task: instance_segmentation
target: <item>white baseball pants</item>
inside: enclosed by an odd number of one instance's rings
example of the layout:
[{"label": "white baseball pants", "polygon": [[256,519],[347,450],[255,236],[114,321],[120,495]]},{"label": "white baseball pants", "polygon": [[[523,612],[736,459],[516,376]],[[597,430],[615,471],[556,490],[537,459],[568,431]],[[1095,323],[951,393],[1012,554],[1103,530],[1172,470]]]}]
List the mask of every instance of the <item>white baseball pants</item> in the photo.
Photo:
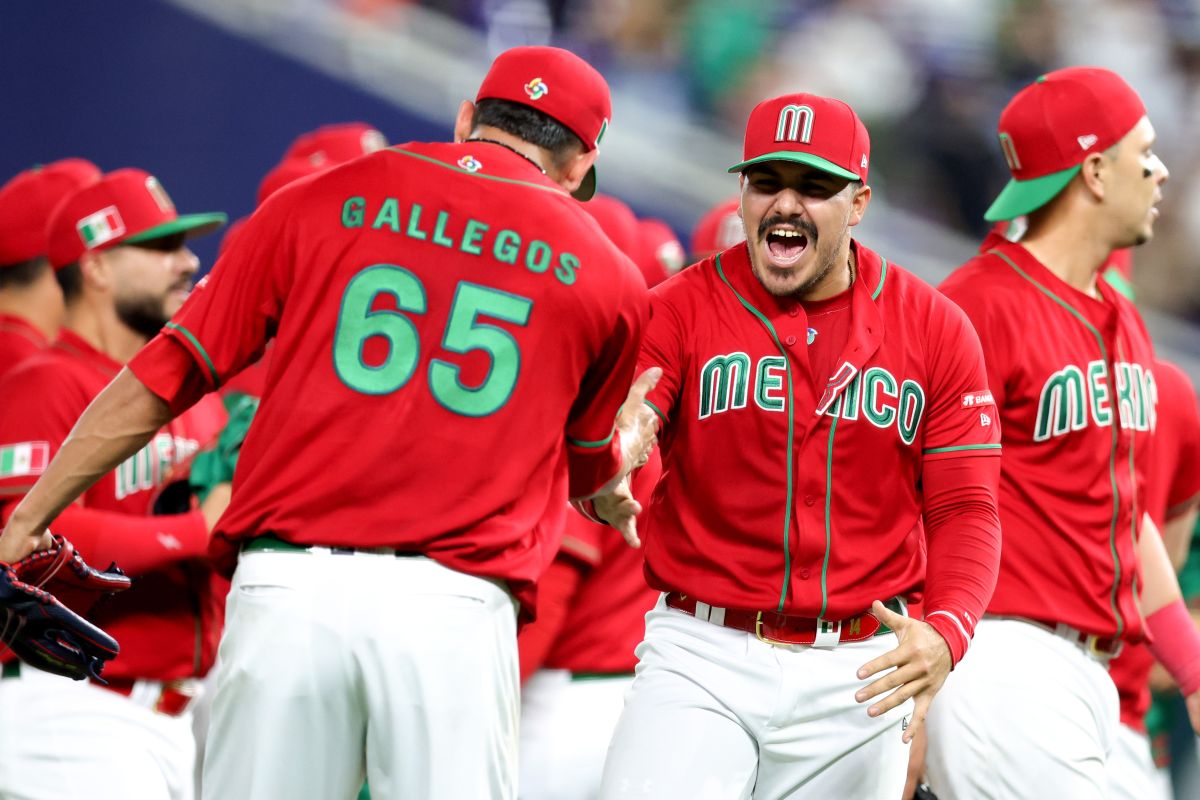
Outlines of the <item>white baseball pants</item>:
[{"label": "white baseball pants", "polygon": [[516,648],[516,605],[505,589],[493,582],[450,570],[426,558],[357,553],[249,552],[240,557],[227,607],[227,625],[219,655],[217,683],[203,777],[203,796],[208,800],[354,800],[366,775],[373,800],[510,800],[515,797],[519,675]]},{"label": "white baseball pants", "polygon": [[770,645],[748,633],[725,628],[668,608],[661,602],[647,614],[646,638],[636,651],[640,660],[605,765],[600,795],[603,800],[651,799],[656,800],[770,800],[807,797],[897,800],[905,783],[909,747],[901,740],[903,720],[913,711],[911,701],[876,719],[867,716],[868,705],[855,702],[854,693],[870,682],[856,679],[858,667],[898,646],[894,633],[831,648]]},{"label": "white baseball pants", "polygon": [[633,680],[632,675],[573,679],[570,671],[543,669],[531,676],[522,689],[520,745],[520,800],[594,800],[598,795],[605,757],[624,702],[624,697]]},{"label": "white baseball pants", "polygon": [[60,800],[85,797],[89,800],[189,800],[194,796],[195,743],[189,712],[175,718],[160,714],[132,699],[84,681],[78,682],[22,665],[19,677],[0,679],[0,797],[4,800]]},{"label": "white baseball pants", "polygon": [[934,700],[927,721],[928,747],[926,765],[930,786],[941,800],[1025,800],[1044,797],[1066,800],[1096,800],[1109,797],[1108,755],[1115,746],[1119,721],[1118,695],[1104,663],[1086,654],[1081,647],[1037,625],[1013,619],[983,619],[977,627],[971,647]]},{"label": "white baseball pants", "polygon": [[1173,796],[1168,770],[1160,770],[1154,763],[1150,741],[1147,736],[1122,723],[1118,729],[1116,742],[1108,761],[1111,800],[1172,800]]}]

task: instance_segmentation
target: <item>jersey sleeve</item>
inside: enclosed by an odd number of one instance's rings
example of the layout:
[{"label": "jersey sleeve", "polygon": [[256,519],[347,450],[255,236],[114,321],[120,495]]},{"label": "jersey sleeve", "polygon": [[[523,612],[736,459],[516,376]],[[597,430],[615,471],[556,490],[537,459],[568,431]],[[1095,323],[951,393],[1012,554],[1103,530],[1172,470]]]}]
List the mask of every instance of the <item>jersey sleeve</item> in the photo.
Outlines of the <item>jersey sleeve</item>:
[{"label": "jersey sleeve", "polygon": [[193,357],[209,389],[215,389],[260,357],[267,342],[274,334],[289,283],[294,246],[293,233],[295,226],[287,224],[292,209],[302,198],[306,185],[282,190],[267,201],[245,224],[243,229],[164,330],[163,335],[172,338]]},{"label": "jersey sleeve", "polygon": [[970,454],[1000,455],[1001,442],[999,414],[979,337],[964,312],[952,303],[940,302],[933,315],[934,325],[927,343],[930,394],[923,440],[923,457],[925,461],[959,457]]},{"label": "jersey sleeve", "polygon": [[1179,452],[1175,471],[1172,477],[1167,498],[1166,519],[1172,519],[1185,513],[1195,506],[1200,499],[1200,408],[1194,387],[1186,374],[1180,374],[1180,396],[1171,402],[1178,404],[1168,409],[1160,409],[1159,414],[1170,413],[1178,415],[1178,444]]},{"label": "jersey sleeve", "polygon": [[939,287],[940,291],[962,310],[975,334],[974,339],[982,351],[987,377],[987,386],[998,409],[1005,405],[1008,377],[1011,372],[1009,361],[1009,350],[1006,346],[1007,338],[1001,328],[1005,320],[1005,313],[998,308],[998,299],[994,297],[985,297],[960,272],[953,275]]},{"label": "jersey sleeve", "polygon": [[90,399],[84,387],[64,375],[51,363],[42,363],[11,373],[0,383],[0,498],[22,497],[34,485],[66,438]]},{"label": "jersey sleeve", "polygon": [[600,353],[587,372],[568,418],[566,430],[570,492],[572,498],[590,496],[616,475],[621,466],[621,452],[619,436],[615,428],[616,415],[635,377],[634,370],[647,316],[647,301],[644,286],[627,276],[615,298],[617,310],[614,323]]},{"label": "jersey sleeve", "polygon": [[658,415],[664,426],[668,424],[682,385],[682,376],[685,333],[678,310],[673,301],[673,296],[653,291],[651,296],[649,321],[638,358],[637,370],[639,374],[645,370],[654,367],[662,368],[663,373],[656,386],[647,396],[646,401]]}]

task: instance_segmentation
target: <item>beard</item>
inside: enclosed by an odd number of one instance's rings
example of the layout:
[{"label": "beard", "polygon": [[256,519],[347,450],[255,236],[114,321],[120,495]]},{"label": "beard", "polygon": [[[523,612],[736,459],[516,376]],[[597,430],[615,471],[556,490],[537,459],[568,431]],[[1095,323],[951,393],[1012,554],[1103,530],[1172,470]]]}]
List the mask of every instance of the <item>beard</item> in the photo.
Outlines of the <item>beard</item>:
[{"label": "beard", "polygon": [[126,326],[149,339],[157,335],[170,318],[165,309],[166,303],[165,297],[156,297],[146,294],[132,297],[121,297],[116,300],[116,311],[119,318]]},{"label": "beard", "polygon": [[756,246],[749,249],[752,270],[765,290],[775,297],[791,297],[801,301],[824,282],[838,265],[837,249],[836,243],[830,252],[821,252],[818,230],[813,223],[798,216],[787,218],[780,215],[775,215],[765,219],[759,224],[757,240],[761,242],[765,234],[771,227],[782,224],[789,224],[804,233],[808,240],[808,246],[814,250],[818,260],[811,275],[798,286],[786,287],[768,281],[768,276],[777,276],[779,271],[767,263],[760,263],[761,256]]}]

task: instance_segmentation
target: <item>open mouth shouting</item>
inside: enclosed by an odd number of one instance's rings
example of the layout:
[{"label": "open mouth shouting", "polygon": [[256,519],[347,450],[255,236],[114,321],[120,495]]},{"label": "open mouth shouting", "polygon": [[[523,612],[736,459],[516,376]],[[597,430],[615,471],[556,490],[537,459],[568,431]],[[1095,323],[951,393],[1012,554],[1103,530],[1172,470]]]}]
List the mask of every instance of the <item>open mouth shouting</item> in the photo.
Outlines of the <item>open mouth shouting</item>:
[{"label": "open mouth shouting", "polygon": [[786,220],[776,217],[764,221],[760,226],[760,239],[765,245],[766,254],[771,265],[778,268],[788,268],[794,266],[817,239],[815,227],[808,221],[796,218]]}]

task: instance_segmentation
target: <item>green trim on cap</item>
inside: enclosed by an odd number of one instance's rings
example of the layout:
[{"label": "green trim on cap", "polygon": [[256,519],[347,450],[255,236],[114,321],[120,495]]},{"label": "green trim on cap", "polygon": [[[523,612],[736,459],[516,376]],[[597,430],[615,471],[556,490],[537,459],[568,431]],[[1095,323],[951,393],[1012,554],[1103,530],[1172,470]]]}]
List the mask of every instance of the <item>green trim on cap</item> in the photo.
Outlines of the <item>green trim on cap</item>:
[{"label": "green trim on cap", "polygon": [[861,180],[860,176],[821,157],[810,153],[791,151],[779,151],[758,156],[731,166],[727,171],[732,174],[744,171],[748,166],[771,161],[787,161],[805,164],[842,178],[849,180]]},{"label": "green trim on cap", "polygon": [[185,215],[178,217],[174,220],[152,227],[133,236],[120,240],[117,244],[135,244],[181,233],[187,234],[187,238],[194,238],[214,231],[226,223],[228,218],[223,212]]},{"label": "green trim on cap", "polygon": [[1081,164],[1061,171],[1024,181],[1012,179],[1000,193],[984,215],[985,220],[990,222],[1007,221],[1040,208],[1059,194],[1081,169]]}]

